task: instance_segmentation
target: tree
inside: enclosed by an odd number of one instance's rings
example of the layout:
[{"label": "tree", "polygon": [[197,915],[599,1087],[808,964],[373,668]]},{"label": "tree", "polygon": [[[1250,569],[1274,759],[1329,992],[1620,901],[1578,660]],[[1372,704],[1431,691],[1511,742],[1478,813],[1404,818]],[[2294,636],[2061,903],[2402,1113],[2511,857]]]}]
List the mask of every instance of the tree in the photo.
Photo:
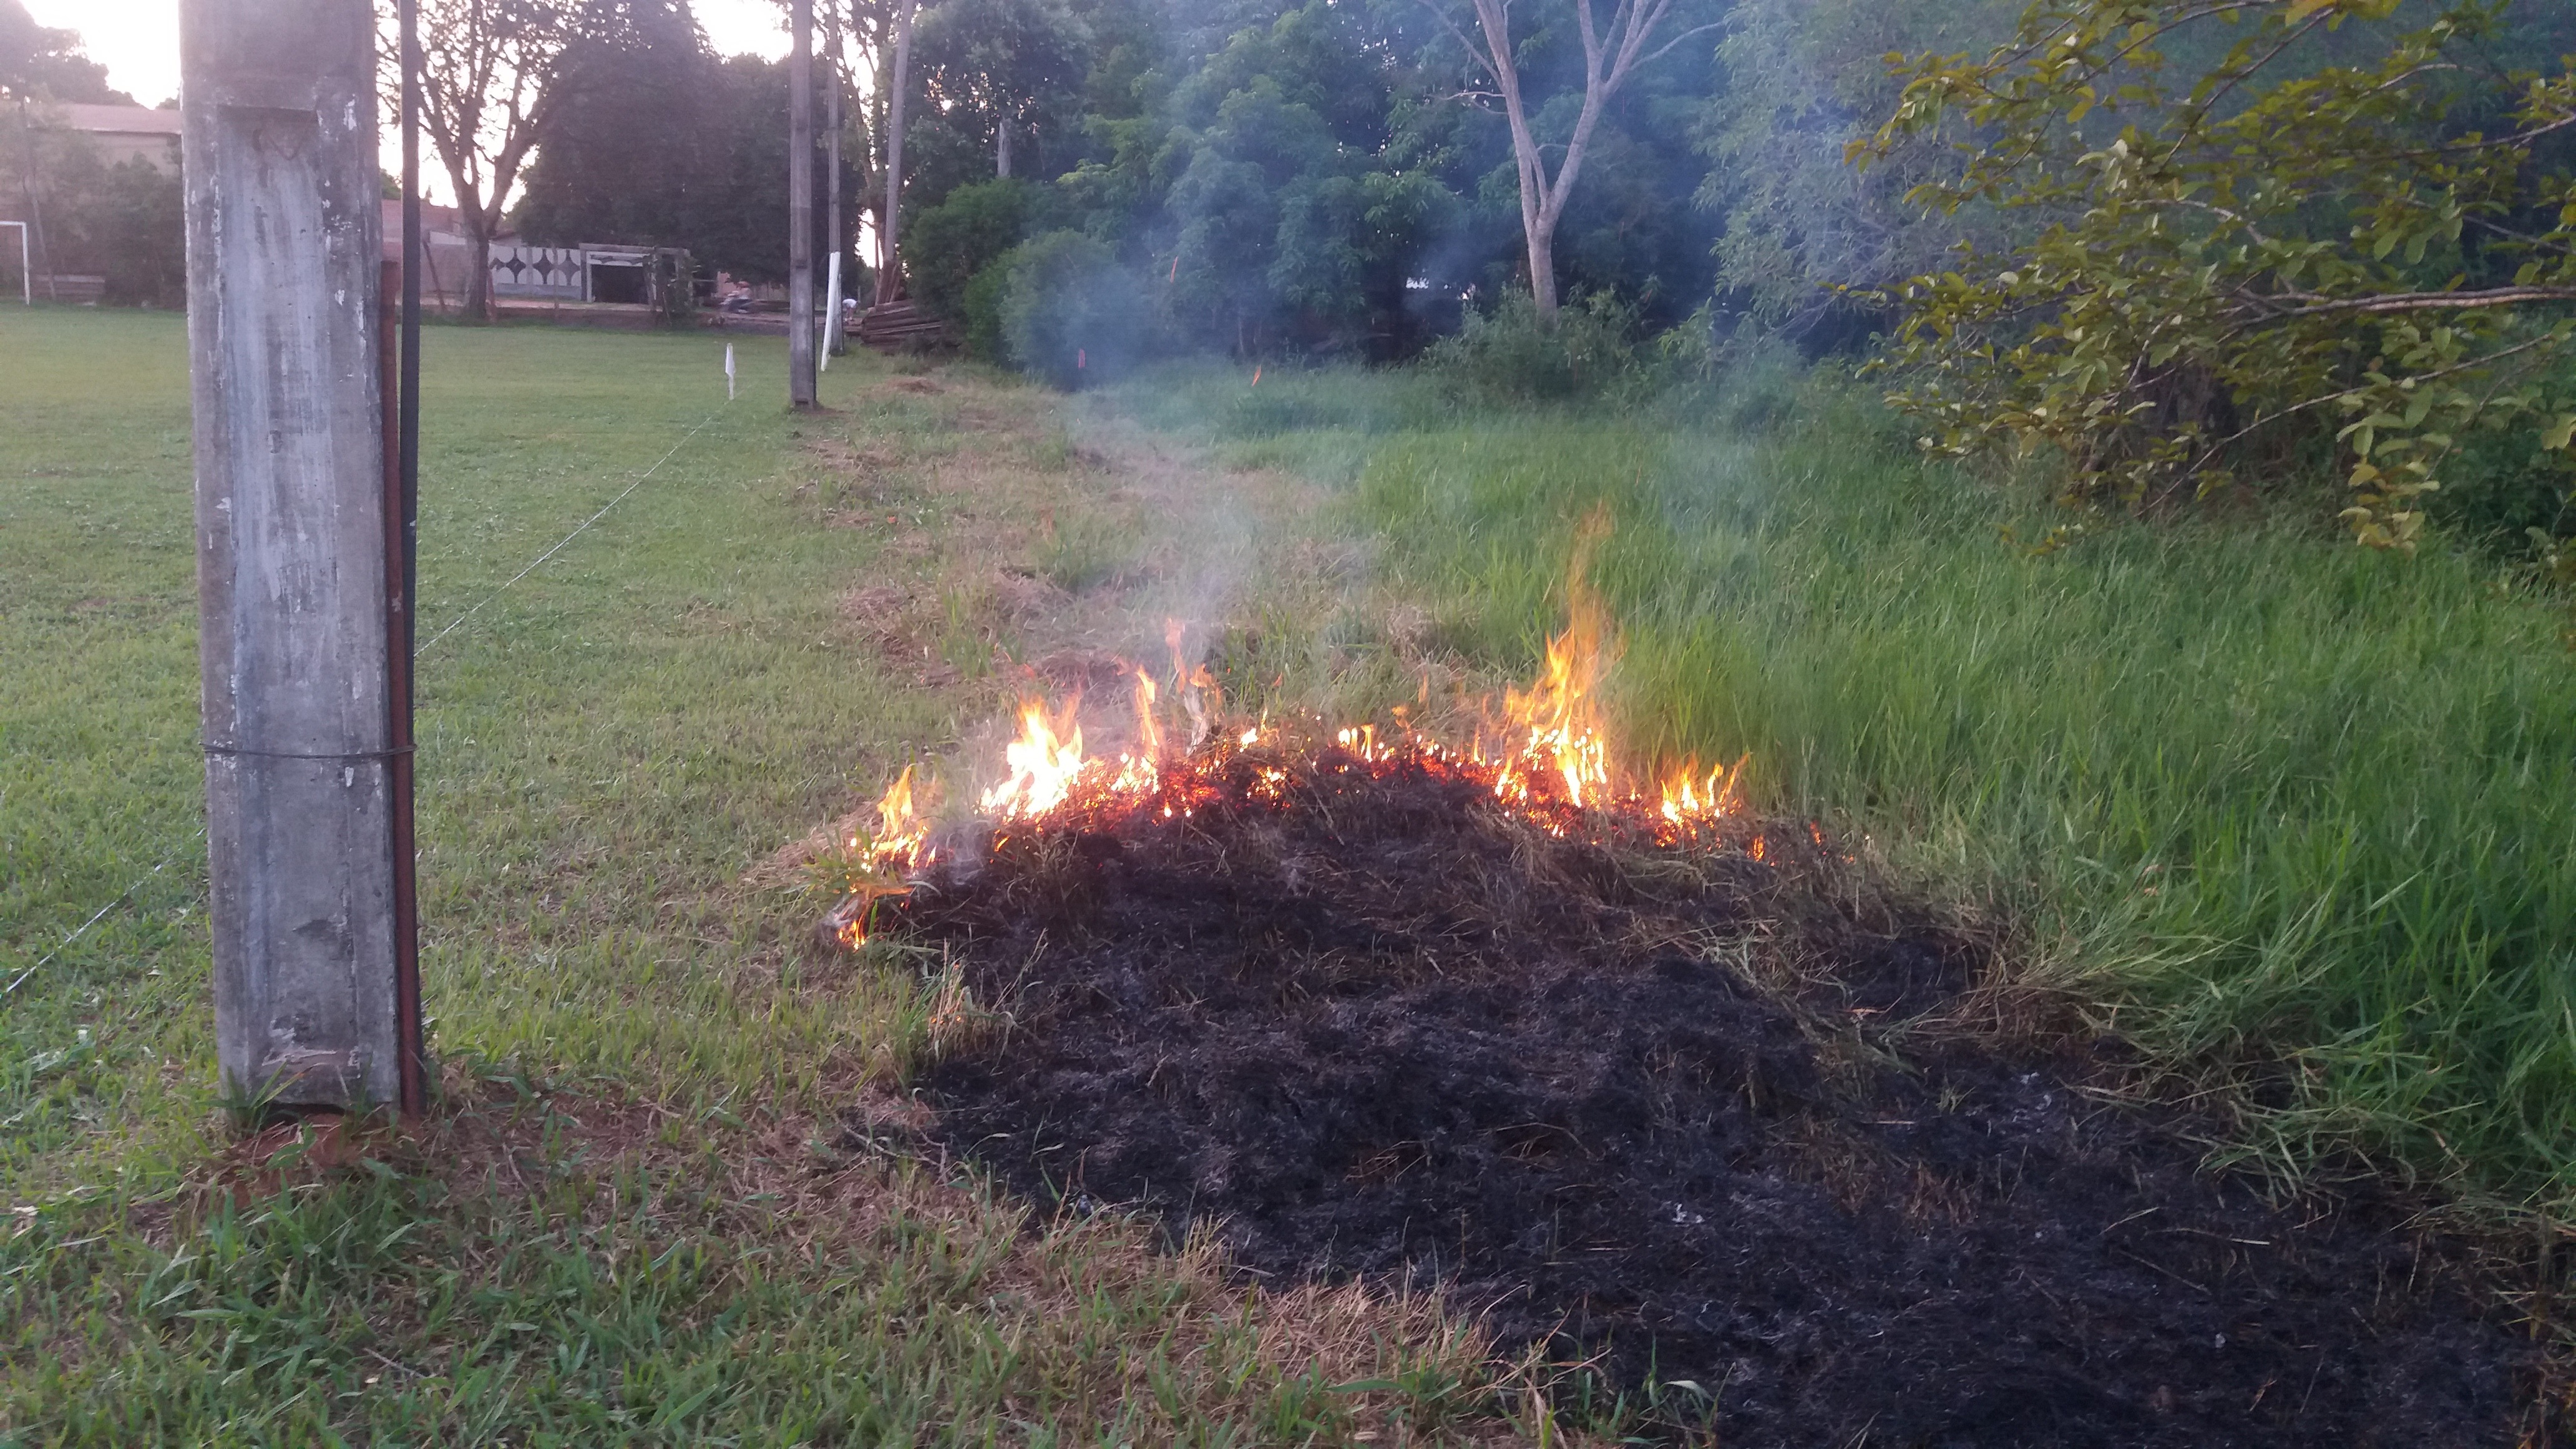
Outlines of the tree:
[{"label": "tree", "polygon": [[582,30],[583,13],[573,0],[420,0],[419,25],[421,39],[420,114],[422,127],[451,183],[470,250],[464,305],[468,316],[490,316],[490,248],[531,152],[567,93],[557,82],[565,52]]},{"label": "tree", "polygon": [[186,297],[184,196],[175,145],[165,168],[137,158],[105,165],[93,147],[80,146],[58,153],[58,165],[47,181],[48,242],[53,265],[59,270],[102,276],[107,303],[183,307]]},{"label": "tree", "polygon": [[1912,188],[1956,167],[1954,128],[1915,134],[1865,170],[1847,163],[1849,143],[1869,136],[1893,111],[1903,85],[1884,60],[1892,52],[1988,50],[2011,33],[2028,0],[1741,0],[1730,14],[1715,57],[1720,74],[1702,91],[1696,143],[1712,163],[1696,199],[1701,210],[1722,218],[1715,246],[1716,285],[1733,309],[1812,346],[1877,329],[1885,313],[1853,299],[1942,266],[1965,234],[1990,242],[1996,214],[1983,206],[1944,215],[1908,202]]},{"label": "tree", "polygon": [[1447,0],[1423,0],[1479,69],[1492,81],[1508,122],[1518,177],[1521,216],[1534,303],[1541,321],[1552,326],[1560,307],[1555,257],[1555,237],[1606,108],[1639,68],[1713,26],[1694,26],[1655,46],[1657,34],[1671,18],[1678,0],[1616,0],[1607,27],[1597,23],[1594,0],[1570,0],[1582,48],[1582,89],[1579,109],[1568,129],[1561,158],[1551,171],[1524,93],[1521,49],[1511,36],[1511,0],[1468,0],[1476,29],[1473,36],[1456,21]]},{"label": "tree", "polygon": [[526,192],[513,218],[532,237],[570,242],[593,237],[685,247],[704,256],[694,237],[726,140],[727,82],[684,0],[591,0],[582,32],[555,64],[562,97],[548,111],[526,174]]},{"label": "tree", "polygon": [[879,217],[881,263],[877,279],[876,301],[880,306],[892,303],[904,295],[900,246],[905,178],[904,145],[906,136],[908,99],[911,88],[911,56],[917,13],[916,0],[890,0],[892,10],[885,21],[881,91],[886,97],[883,127],[883,155],[881,174],[885,194]]},{"label": "tree", "polygon": [[[787,211],[786,82],[783,66],[750,55],[716,60],[691,27],[656,35],[649,31],[586,37],[564,60],[565,102],[553,111],[526,173],[524,197],[511,217],[533,242],[567,245],[591,238],[684,248],[695,262],[756,282],[785,281],[785,250],[776,220]],[[826,228],[818,218],[818,249]]]},{"label": "tree", "polygon": [[81,54],[81,39],[75,31],[38,27],[21,0],[0,0],[0,99],[135,105],[134,98],[108,87],[105,67]]},{"label": "tree", "polygon": [[1988,58],[1927,54],[1902,63],[1908,81],[1893,119],[1853,155],[1865,162],[1955,116],[1977,129],[1960,170],[1916,188],[1916,199],[1945,213],[1984,204],[2036,221],[2000,247],[1967,247],[1950,270],[1916,277],[1894,299],[1905,313],[1895,360],[1909,381],[1895,401],[1929,426],[1926,446],[1960,454],[1994,446],[2063,456],[2068,498],[2148,505],[2241,482],[2247,464],[2289,462],[2301,448],[2333,446],[2352,490],[2344,517],[2363,544],[2410,548],[2423,524],[2423,503],[2470,430],[2522,427],[2563,455],[2576,433],[2576,397],[2552,396],[2557,365],[2576,349],[2576,180],[2543,153],[2576,137],[2576,75],[2510,69],[2576,27],[2562,9],[2521,9],[2497,0],[2043,0]]},{"label": "tree", "polygon": [[930,92],[939,99],[954,102],[990,125],[995,177],[1012,178],[1017,147],[1040,98],[1078,82],[1087,35],[1062,0],[946,0],[923,18],[918,37]]},{"label": "tree", "polygon": [[47,102],[134,104],[133,98],[108,88],[104,67],[80,54],[80,37],[73,31],[38,27],[20,0],[0,0],[0,143],[24,203],[32,234],[29,246],[37,267],[49,274],[61,270],[46,218],[48,175],[76,157],[80,148],[69,137],[48,125],[40,107]]},{"label": "tree", "polygon": [[1037,187],[1023,179],[1000,177],[954,189],[939,204],[919,210],[909,230],[913,240],[912,284],[917,301],[962,331],[969,324],[968,293],[977,275],[1004,257],[1030,233]]}]

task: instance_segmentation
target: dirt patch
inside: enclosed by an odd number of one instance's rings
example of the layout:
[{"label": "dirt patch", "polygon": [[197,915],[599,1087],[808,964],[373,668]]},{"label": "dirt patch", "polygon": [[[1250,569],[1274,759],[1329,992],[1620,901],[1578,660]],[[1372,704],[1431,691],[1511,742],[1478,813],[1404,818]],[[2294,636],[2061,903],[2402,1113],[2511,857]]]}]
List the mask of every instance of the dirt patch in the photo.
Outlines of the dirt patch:
[{"label": "dirt patch", "polygon": [[2112,1043],[2017,1049],[1945,1022],[1976,990],[1980,951],[1937,923],[1877,907],[1850,865],[1800,830],[1742,831],[1689,852],[1559,841],[1501,816],[1472,784],[1325,752],[1308,764],[1243,757],[1189,817],[1145,813],[1008,832],[970,874],[951,869],[902,908],[914,938],[944,946],[1012,1027],[926,1074],[938,1136],[1043,1205],[1136,1205],[1157,1213],[1175,1240],[1209,1230],[1263,1283],[1444,1281],[1509,1351],[1537,1344],[1624,1389],[1661,1381],[1666,1413],[1731,1445],[2501,1445],[2529,1391],[2527,1345],[2496,1319],[2464,1252],[2378,1199],[2273,1206],[2248,1181],[2201,1171],[2200,1122],[2116,1103],[2101,1091],[2126,1065]]}]

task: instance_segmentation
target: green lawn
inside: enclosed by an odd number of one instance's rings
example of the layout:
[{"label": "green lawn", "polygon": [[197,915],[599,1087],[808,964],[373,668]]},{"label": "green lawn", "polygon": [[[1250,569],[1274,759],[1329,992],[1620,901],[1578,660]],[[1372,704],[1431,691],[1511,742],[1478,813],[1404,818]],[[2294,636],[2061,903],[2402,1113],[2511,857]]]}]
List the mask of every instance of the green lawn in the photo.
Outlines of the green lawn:
[{"label": "green lawn", "polygon": [[1592,579],[1625,629],[1619,705],[1631,743],[1648,752],[1724,760],[1748,751],[1759,803],[1836,821],[1930,891],[2012,931],[2015,972],[2060,987],[2196,1080],[2233,1076],[2250,1083],[2241,1149],[2299,1170],[2350,1150],[2561,1221],[2576,1208],[2576,659],[2561,640],[2565,606],[2482,555],[2435,546],[2412,558],[2356,550],[2326,518],[2101,525],[2071,546],[2039,555],[2006,540],[2041,538],[2068,517],[1947,467],[1919,463],[1872,402],[1818,384],[1771,429],[1713,422],[1761,410],[1753,388],[1639,418],[1580,413],[1460,417],[1427,378],[1305,374],[1262,384],[1176,375],[1133,390],[1125,405],[1249,460],[1295,467],[1342,487],[1349,528],[1384,540],[1385,586],[1430,608],[1432,650],[1512,674],[1530,669],[1562,609],[1561,582],[1579,518],[1606,502],[1617,522]]},{"label": "green lawn", "polygon": [[[425,990],[448,1106],[420,1138],[234,1140],[216,1106],[206,972],[187,393],[181,320],[165,314],[0,310],[0,923],[0,1182],[16,1215],[0,1233],[0,1443],[647,1443],[1282,1442],[1376,1428],[1387,1443],[1447,1432],[1480,1357],[1429,1304],[1310,1292],[1244,1295],[1203,1252],[1170,1259],[1115,1221],[1023,1233],[1014,1209],[844,1132],[841,1112],[877,1100],[932,1039],[933,988],[901,961],[835,962],[803,944],[820,904],[743,878],[781,847],[855,806],[894,765],[991,712],[990,680],[924,688],[843,607],[852,588],[890,580],[960,611],[939,570],[1027,544],[941,479],[1005,475],[1080,494],[1052,400],[971,377],[931,394],[892,387],[885,364],[852,358],[824,378],[832,416],[798,421],[783,410],[783,343],[742,339],[743,399],[725,404],[720,337],[438,328],[426,336],[419,737]],[[511,578],[658,462],[649,480],[542,568]]]}]

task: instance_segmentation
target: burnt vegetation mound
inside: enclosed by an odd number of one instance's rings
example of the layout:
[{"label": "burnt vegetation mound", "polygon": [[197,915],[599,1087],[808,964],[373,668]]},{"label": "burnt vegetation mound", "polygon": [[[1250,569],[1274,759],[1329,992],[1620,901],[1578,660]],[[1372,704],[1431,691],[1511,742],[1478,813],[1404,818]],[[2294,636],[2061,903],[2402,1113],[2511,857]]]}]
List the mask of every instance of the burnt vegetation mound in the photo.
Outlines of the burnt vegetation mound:
[{"label": "burnt vegetation mound", "polygon": [[1503,813],[1474,781],[1327,749],[1300,762],[1241,756],[1216,769],[1187,818],[1146,809],[1008,827],[972,868],[945,866],[894,913],[914,942],[942,945],[1005,1024],[925,1074],[939,1139],[1042,1204],[1144,1209],[1176,1236],[1205,1221],[1254,1275],[1447,1282],[1509,1348],[1572,1364],[1559,1396],[1648,1406],[1650,1421],[1751,1445],[2497,1445],[2529,1394],[2527,1343],[2501,1322],[2466,1253],[2375,1198],[2276,1204],[2252,1181],[2204,1171],[2203,1123],[2105,1091],[2130,1069],[2115,1044],[1974,1028],[1986,955],[1974,942],[1888,902],[1804,829],[1738,824],[1689,848],[1561,840]]}]

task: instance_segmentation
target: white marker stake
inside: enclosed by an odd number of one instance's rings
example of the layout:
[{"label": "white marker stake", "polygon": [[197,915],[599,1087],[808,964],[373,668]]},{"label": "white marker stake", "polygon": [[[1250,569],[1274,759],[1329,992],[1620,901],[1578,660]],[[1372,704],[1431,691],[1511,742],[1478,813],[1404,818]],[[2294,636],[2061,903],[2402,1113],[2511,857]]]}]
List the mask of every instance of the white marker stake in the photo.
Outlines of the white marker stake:
[{"label": "white marker stake", "polygon": [[728,343],[725,350],[724,369],[728,387],[728,401],[735,399],[736,379],[735,349],[733,344]]},{"label": "white marker stake", "polygon": [[828,371],[831,352],[830,341],[836,337],[841,318],[841,257],[836,253],[830,260],[828,268],[827,307],[818,313],[818,370]]}]

